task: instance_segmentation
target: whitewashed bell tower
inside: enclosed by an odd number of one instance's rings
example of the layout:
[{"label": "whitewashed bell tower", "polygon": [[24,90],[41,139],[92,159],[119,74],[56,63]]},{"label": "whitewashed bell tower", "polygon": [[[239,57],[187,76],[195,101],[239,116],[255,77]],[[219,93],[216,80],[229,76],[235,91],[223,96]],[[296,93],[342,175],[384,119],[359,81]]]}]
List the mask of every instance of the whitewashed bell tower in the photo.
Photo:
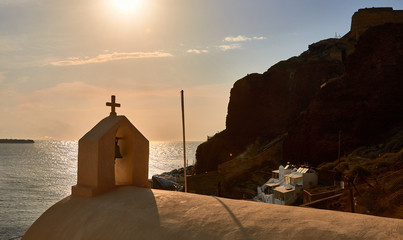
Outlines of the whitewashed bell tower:
[{"label": "whitewashed bell tower", "polygon": [[78,164],[77,185],[72,187],[72,195],[92,197],[111,190],[119,186],[127,185],[150,188],[150,184],[148,180],[149,146],[149,142],[141,133],[125,116],[116,114],[115,108],[121,106],[115,100],[115,96],[111,96],[111,101],[105,104],[111,107],[111,111],[110,115],[102,120],[79,140],[78,153]]}]

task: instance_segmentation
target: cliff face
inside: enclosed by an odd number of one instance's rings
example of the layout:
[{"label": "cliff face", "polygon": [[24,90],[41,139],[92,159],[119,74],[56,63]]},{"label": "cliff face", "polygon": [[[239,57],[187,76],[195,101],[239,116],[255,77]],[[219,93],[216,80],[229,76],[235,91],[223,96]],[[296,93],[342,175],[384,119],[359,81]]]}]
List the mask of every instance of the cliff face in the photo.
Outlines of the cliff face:
[{"label": "cliff face", "polygon": [[358,40],[361,34],[365,32],[368,28],[380,25],[387,23],[403,23],[403,10],[393,10],[393,8],[389,8],[370,8],[360,9],[352,16],[351,29],[351,36]]},{"label": "cliff face", "polygon": [[308,162],[313,165],[328,161],[333,161],[338,155],[339,130],[341,134],[341,155],[347,154],[358,146],[382,141],[386,132],[403,120],[402,67],[403,38],[402,37],[402,24],[386,24],[381,26],[371,28],[360,36],[359,43],[355,42],[355,38],[349,34],[342,38],[324,40],[309,46],[309,50],[300,55],[278,63],[262,74],[251,74],[237,81],[232,87],[226,122],[226,129],[198,147],[196,155],[197,160],[196,173],[216,170],[218,165],[230,160],[245,151],[246,147],[257,140],[269,141],[277,136],[289,132],[284,144],[284,162],[289,161],[300,163]]},{"label": "cliff face", "polygon": [[[211,195],[220,192],[221,196],[233,198],[251,198],[256,195],[256,186],[262,185],[270,176],[271,171],[279,165],[289,161],[295,164],[308,164],[319,169],[324,175],[329,170],[342,174],[355,183],[357,212],[392,217],[402,218],[401,202],[403,191],[401,183],[403,144],[403,31],[402,17],[394,19],[401,11],[396,13],[388,9],[367,9],[354,15],[351,32],[340,39],[329,39],[310,45],[309,50],[300,55],[278,63],[262,74],[251,74],[237,81],[232,88],[228,110],[226,129],[199,146],[197,150],[196,178],[192,185],[204,186],[208,185],[209,189],[201,191],[190,189],[194,192]],[[338,201],[339,210],[348,211],[345,201],[349,195],[345,191],[343,200]],[[385,21],[376,21],[385,14],[393,17],[393,23],[381,24]],[[206,171],[213,171],[207,174],[198,174]]]},{"label": "cliff face", "polygon": [[254,142],[256,138],[265,139],[271,139],[287,131],[290,125],[299,114],[306,109],[311,100],[322,84],[333,78],[341,76],[344,72],[343,59],[353,43],[340,39],[329,39],[310,45],[309,50],[298,56],[278,63],[262,74],[251,74],[237,81],[231,91],[226,122],[226,129],[198,147],[196,155],[197,161],[196,169],[197,173],[216,170],[218,165],[229,160],[245,150],[246,145]]},{"label": "cliff face", "polygon": [[342,77],[335,79],[319,90],[317,95],[311,102],[305,114],[299,117],[289,132],[284,144],[284,160],[303,163],[307,161],[313,165],[317,165],[323,162],[332,161],[338,157],[338,143],[340,130],[341,150],[341,155],[347,154],[359,146],[377,143],[381,143],[387,132],[391,130],[403,120],[403,83],[402,79],[403,73],[403,24],[387,24],[382,26],[371,28],[361,36],[355,51],[346,61],[346,72]]},{"label": "cliff face", "polygon": [[326,80],[339,76],[343,73],[344,69],[342,62],[332,59],[328,59],[309,61],[303,61],[304,57],[296,57],[275,65],[262,75],[258,74],[252,74],[236,82],[232,88],[226,123],[227,130],[230,134],[240,136],[254,138],[258,136],[264,136],[271,137],[279,135],[285,131],[290,123],[300,112],[306,108],[315,93]]}]

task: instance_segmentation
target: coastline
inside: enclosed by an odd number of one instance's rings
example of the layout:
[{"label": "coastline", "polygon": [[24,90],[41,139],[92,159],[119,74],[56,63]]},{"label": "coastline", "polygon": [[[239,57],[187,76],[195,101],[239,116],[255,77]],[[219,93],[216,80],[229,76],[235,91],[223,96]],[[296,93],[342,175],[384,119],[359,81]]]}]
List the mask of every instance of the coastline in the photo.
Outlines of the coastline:
[{"label": "coastline", "polygon": [[[170,190],[175,191],[184,191],[184,169],[183,167],[178,169],[174,169],[170,171],[159,174],[153,175],[151,179],[152,187],[154,189]],[[194,170],[194,165],[191,165],[186,167],[188,176],[193,174]]]}]

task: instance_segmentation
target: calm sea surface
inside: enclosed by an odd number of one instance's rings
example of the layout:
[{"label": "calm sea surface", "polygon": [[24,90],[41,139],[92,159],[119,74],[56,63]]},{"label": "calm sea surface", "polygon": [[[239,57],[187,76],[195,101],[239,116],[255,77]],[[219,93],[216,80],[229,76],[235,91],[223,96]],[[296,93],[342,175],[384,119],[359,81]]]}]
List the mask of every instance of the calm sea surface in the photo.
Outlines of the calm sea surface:
[{"label": "calm sea surface", "polygon": [[[77,164],[77,157],[78,141],[37,141],[33,144],[0,144],[0,240],[20,239],[25,232],[40,215],[51,206],[63,198],[71,194],[71,186],[76,184]],[[150,142],[150,154],[149,179],[153,175],[184,166],[183,165],[183,155],[182,142]],[[187,158],[189,164],[193,164],[195,160],[195,153],[197,146],[202,142],[187,142]]]}]

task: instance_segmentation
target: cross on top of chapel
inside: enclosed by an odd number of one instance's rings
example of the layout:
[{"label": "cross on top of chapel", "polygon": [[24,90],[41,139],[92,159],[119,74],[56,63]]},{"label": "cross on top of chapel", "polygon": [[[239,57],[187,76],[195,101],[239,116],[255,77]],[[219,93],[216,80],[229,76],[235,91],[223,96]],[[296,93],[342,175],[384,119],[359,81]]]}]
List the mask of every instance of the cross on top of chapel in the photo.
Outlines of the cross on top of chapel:
[{"label": "cross on top of chapel", "polygon": [[110,106],[111,108],[110,116],[115,116],[117,115],[115,109],[115,107],[119,107],[122,105],[120,104],[115,102],[115,95],[112,95],[111,98],[111,102],[107,102],[106,105],[106,106]]}]

